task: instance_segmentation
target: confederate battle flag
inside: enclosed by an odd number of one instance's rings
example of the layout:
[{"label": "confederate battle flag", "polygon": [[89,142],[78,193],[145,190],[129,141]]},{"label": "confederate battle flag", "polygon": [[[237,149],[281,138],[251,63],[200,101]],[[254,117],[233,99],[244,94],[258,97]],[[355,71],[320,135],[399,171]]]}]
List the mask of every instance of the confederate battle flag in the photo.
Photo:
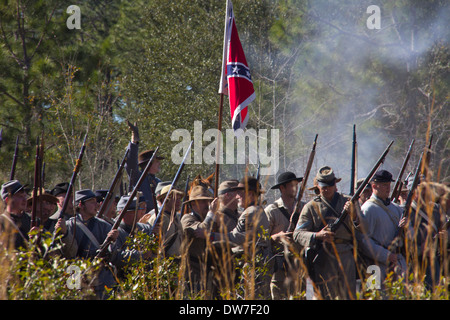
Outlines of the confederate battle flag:
[{"label": "confederate battle flag", "polygon": [[249,69],[239,37],[235,22],[235,18],[231,1],[227,0],[224,39],[222,66],[222,72],[219,91],[220,94],[228,95],[232,124],[232,126],[236,135],[238,129],[244,130],[248,121],[248,104],[255,99],[255,93]]}]

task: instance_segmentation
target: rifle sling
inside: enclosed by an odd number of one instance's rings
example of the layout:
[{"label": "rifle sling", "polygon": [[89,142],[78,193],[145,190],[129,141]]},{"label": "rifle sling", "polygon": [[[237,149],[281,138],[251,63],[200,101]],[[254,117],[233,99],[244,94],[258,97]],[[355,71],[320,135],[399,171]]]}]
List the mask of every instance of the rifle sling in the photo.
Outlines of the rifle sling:
[{"label": "rifle sling", "polygon": [[77,220],[76,223],[76,224],[83,232],[89,239],[94,246],[98,249],[100,248],[100,245],[98,241],[94,235],[81,221]]},{"label": "rifle sling", "polygon": [[[335,209],[324,197],[320,196],[321,199],[324,204],[330,209],[332,213],[335,217],[339,218],[340,215]],[[343,224],[342,224],[349,233],[352,234],[351,230],[348,227],[344,222]]]},{"label": "rifle sling", "polygon": [[396,228],[398,225],[399,221],[396,221],[396,219],[394,215],[384,204],[381,200],[375,198],[371,198],[367,200],[376,204],[384,210],[387,214],[390,219]]}]

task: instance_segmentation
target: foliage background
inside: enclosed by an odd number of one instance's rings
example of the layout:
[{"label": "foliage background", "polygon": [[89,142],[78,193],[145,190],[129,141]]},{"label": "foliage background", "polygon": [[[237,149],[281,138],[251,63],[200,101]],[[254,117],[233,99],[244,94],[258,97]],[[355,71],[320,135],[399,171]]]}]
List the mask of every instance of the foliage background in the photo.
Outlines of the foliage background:
[{"label": "foliage background", "polygon": [[[84,136],[88,132],[88,145],[77,187],[97,189],[108,187],[130,137],[125,119],[139,123],[142,150],[159,146],[167,158],[178,141],[171,141],[170,136],[175,129],[184,128],[192,132],[194,121],[202,121],[203,130],[216,127],[219,102],[218,89],[222,54],[225,1],[209,0],[136,0],[77,1],[81,11],[81,30],[66,28],[67,8],[73,1],[48,1],[0,0],[0,125],[3,130],[0,157],[1,179],[8,180],[16,137],[20,137],[20,153],[16,176],[22,183],[33,183],[34,142],[38,136],[45,140],[46,188],[69,179]],[[396,176],[412,138],[417,139],[408,170],[412,170],[431,132],[433,136],[431,165],[433,178],[441,182],[450,182],[449,131],[449,93],[450,84],[449,61],[449,25],[450,5],[448,1],[421,1],[415,0],[375,1],[233,0],[238,30],[252,74],[257,97],[251,105],[249,129],[280,129],[280,171],[290,170],[302,176],[314,135],[319,134],[314,172],[324,164],[331,165],[343,179],[341,191],[348,191],[352,129],[356,123],[358,143],[358,177],[364,176],[392,138],[395,143],[384,166]],[[378,5],[381,10],[381,30],[371,30],[366,27],[368,5]],[[214,171],[213,165],[186,165],[183,176],[201,174],[206,176]],[[223,165],[220,178],[242,176],[246,166]],[[178,166],[169,161],[164,161],[159,177],[164,180],[171,180]],[[225,98],[223,130],[230,127],[228,103]],[[269,185],[275,181],[275,175],[265,178]],[[256,172],[256,165],[249,164],[250,172]]]}]

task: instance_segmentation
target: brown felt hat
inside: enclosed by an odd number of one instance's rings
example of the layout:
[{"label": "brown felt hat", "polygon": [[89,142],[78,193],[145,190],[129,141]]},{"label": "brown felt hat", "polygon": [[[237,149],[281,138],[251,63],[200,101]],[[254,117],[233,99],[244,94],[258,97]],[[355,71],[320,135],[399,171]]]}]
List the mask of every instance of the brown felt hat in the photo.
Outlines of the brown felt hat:
[{"label": "brown felt hat", "polygon": [[319,169],[317,174],[316,177],[317,183],[319,187],[333,186],[337,182],[341,181],[341,178],[336,178],[334,172],[331,167],[327,166],[324,166]]},{"label": "brown felt hat", "polygon": [[[154,151],[155,150],[148,150],[141,152],[138,156],[138,164],[140,165],[145,163],[150,160],[153,155]],[[166,158],[162,156],[156,156],[156,159],[161,160]]]},{"label": "brown felt hat", "polygon": [[[58,202],[58,198],[49,193],[45,192],[45,191],[42,187],[41,189],[37,191],[37,198],[43,200],[41,201],[45,201],[55,204],[59,203]],[[33,193],[27,200],[27,205],[31,205],[32,203],[33,197]]]},{"label": "brown felt hat", "polygon": [[198,185],[193,187],[189,195],[189,200],[188,200],[182,203],[189,203],[198,200],[214,200],[214,198],[212,194],[208,191],[208,189],[202,186]]}]

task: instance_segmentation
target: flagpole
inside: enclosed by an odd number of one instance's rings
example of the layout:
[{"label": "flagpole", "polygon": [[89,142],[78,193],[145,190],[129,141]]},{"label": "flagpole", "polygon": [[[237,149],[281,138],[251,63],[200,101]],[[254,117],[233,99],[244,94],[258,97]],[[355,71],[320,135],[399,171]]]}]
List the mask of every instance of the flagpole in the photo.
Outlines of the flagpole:
[{"label": "flagpole", "polygon": [[217,144],[216,151],[216,155],[215,176],[214,197],[217,197],[218,193],[219,178],[220,170],[220,166],[219,162],[220,156],[221,146],[221,142],[222,120],[223,108],[224,94],[220,92],[220,103],[219,107],[218,124]]}]

